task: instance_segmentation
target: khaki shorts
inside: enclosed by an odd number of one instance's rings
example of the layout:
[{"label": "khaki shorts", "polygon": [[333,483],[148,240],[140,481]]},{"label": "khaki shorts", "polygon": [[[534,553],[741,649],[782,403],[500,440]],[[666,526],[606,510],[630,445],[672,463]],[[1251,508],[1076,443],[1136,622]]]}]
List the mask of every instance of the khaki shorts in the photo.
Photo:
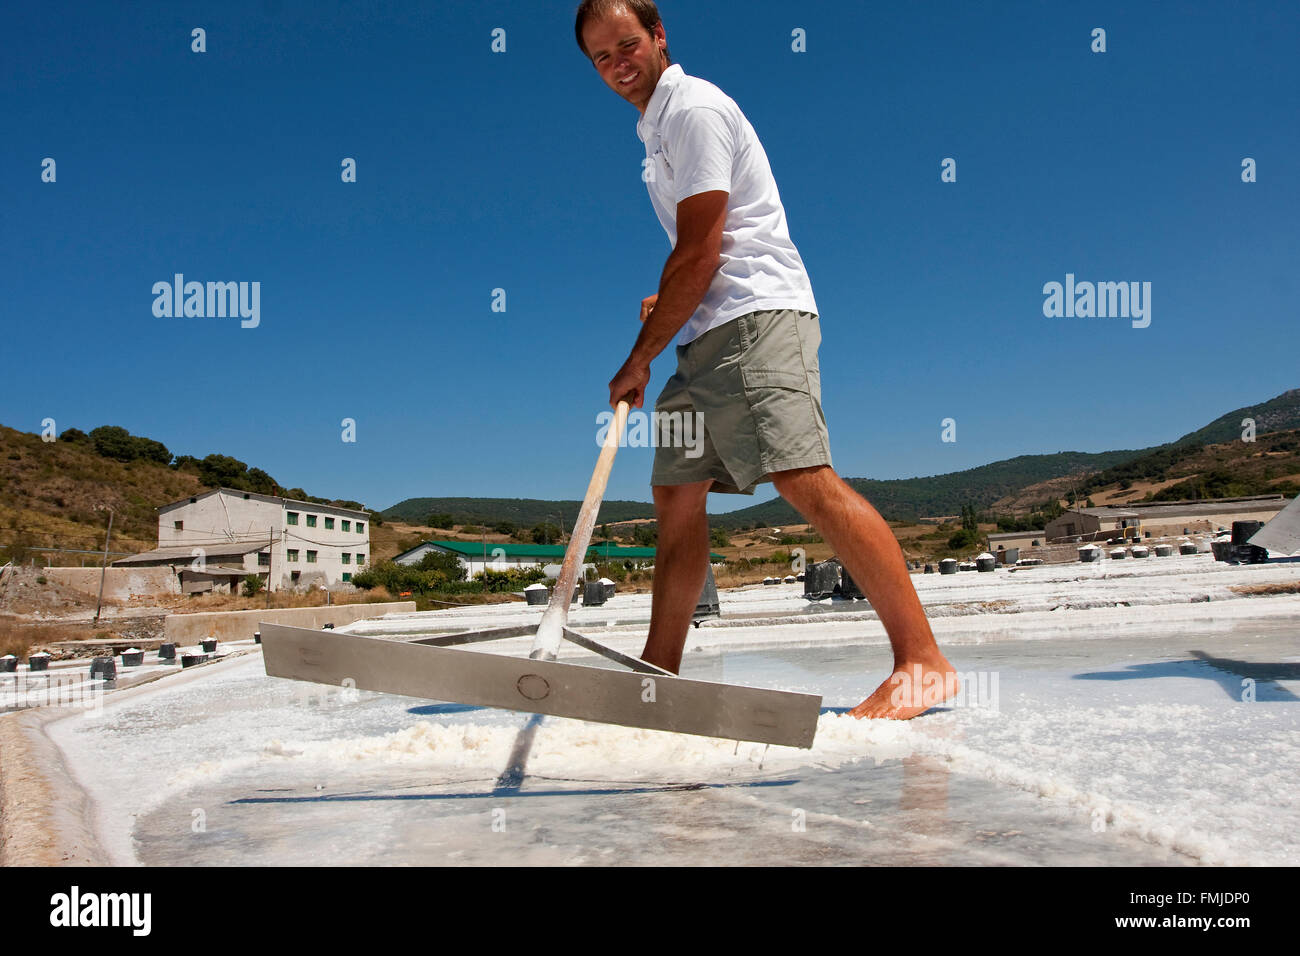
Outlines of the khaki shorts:
[{"label": "khaki shorts", "polygon": [[655,402],[656,448],[651,485],[677,485],[713,479],[712,492],[753,494],[758,483],[770,481],[770,473],[831,463],[828,433],[820,401],[820,380],[817,353],[821,335],[817,315],[788,309],[749,313],[709,331],[677,349],[678,369]]}]

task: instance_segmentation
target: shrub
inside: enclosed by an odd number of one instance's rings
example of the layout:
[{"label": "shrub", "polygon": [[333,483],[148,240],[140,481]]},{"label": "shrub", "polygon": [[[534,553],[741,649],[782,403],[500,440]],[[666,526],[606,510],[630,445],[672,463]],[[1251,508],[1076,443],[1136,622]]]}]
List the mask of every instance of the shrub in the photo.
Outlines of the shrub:
[{"label": "shrub", "polygon": [[248,574],[242,580],[242,594],[246,597],[254,597],[263,590],[263,584],[261,576],[257,574]]},{"label": "shrub", "polygon": [[485,591],[494,592],[510,592],[519,590],[546,577],[542,567],[511,568],[500,570],[487,569],[475,578]]},{"label": "shrub", "polygon": [[531,533],[533,543],[540,544],[547,544],[558,543],[561,536],[562,532],[559,526],[551,522],[543,522],[534,526]]},{"label": "shrub", "polygon": [[378,562],[369,566],[367,570],[354,574],[352,582],[355,586],[366,590],[378,586],[386,588],[391,594],[399,595],[403,592],[422,594],[434,591],[454,591],[464,584],[465,571],[454,555],[433,552],[425,557],[419,565],[412,566],[400,565],[390,560]]},{"label": "shrub", "polygon": [[961,551],[966,550],[975,544],[979,539],[978,532],[971,529],[962,529],[951,536],[948,541],[948,548],[953,551]]}]

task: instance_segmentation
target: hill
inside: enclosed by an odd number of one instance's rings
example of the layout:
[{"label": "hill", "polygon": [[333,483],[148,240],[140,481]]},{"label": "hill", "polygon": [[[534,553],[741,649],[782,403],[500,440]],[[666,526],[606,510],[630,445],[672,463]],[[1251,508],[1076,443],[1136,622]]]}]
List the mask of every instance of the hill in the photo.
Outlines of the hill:
[{"label": "hill", "polygon": [[1169,444],[1175,446],[1187,444],[1206,445],[1240,441],[1242,434],[1242,421],[1247,418],[1254,418],[1256,435],[1300,429],[1300,389],[1293,389],[1263,403],[1243,407],[1227,413],[1202,428],[1188,434]]},{"label": "hill", "polygon": [[[422,525],[431,514],[450,514],[455,524],[493,524],[508,521],[526,528],[546,521],[567,527],[575,521],[582,504],[581,500],[552,500],[511,498],[428,497],[406,499],[381,512],[384,519]],[[617,522],[654,518],[654,505],[647,502],[608,500],[602,503],[597,522]]]},{"label": "hill", "polygon": [[[1049,455],[1028,455],[1000,461],[962,471],[931,476],[889,480],[846,478],[847,483],[867,498],[887,520],[917,521],[920,517],[957,515],[963,503],[972,503],[982,509],[1028,485],[1071,474],[1086,475],[1142,455],[1144,450],[1124,450],[1101,453],[1062,452]],[[748,527],[758,522],[777,527],[802,521],[797,512],[782,500],[777,499],[729,513],[710,517],[711,523],[728,528]]]},{"label": "hill", "polygon": [[[1142,449],[1097,453],[1063,452],[1052,455],[1021,456],[954,473],[897,480],[845,479],[888,519],[914,521],[921,517],[956,515],[963,503],[974,503],[978,509],[1022,514],[1077,492],[1081,499],[1127,482],[1163,483],[1176,478],[1191,479],[1204,472],[1204,480],[1184,485],[1164,498],[1231,496],[1267,492],[1296,493],[1286,486],[1288,436],[1300,426],[1300,389],[1294,389],[1265,402],[1228,412],[1204,427],[1165,444]],[[744,527],[760,522],[777,527],[802,521],[795,510],[779,499],[709,519],[716,525],[729,528]],[[1242,442],[1242,420],[1255,419],[1257,442]],[[1268,468],[1263,467],[1264,435],[1274,434],[1282,444],[1267,444]],[[1211,443],[1216,449],[1206,457],[1200,453]],[[1249,489],[1213,492],[1224,488]]]},{"label": "hill", "polygon": [[[48,557],[56,564],[96,563],[93,552],[104,549],[109,509],[113,512],[111,552],[130,553],[153,549],[157,544],[157,507],[220,485],[360,508],[360,504],[307,496],[301,489],[280,490],[268,474],[225,455],[173,458],[160,442],[129,435],[124,429],[108,426],[86,434],[70,428],[56,441],[44,441],[41,436],[0,425],[0,563]],[[61,554],[39,549],[64,549]]]}]

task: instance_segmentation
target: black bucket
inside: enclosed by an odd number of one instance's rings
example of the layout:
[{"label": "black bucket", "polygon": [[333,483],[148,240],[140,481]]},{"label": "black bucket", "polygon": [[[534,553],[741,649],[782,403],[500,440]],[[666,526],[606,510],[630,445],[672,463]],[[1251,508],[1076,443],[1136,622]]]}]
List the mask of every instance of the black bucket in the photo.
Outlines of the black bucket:
[{"label": "black bucket", "polygon": [[831,560],[815,563],[806,568],[804,582],[804,597],[810,600],[821,600],[834,594],[840,585],[841,579],[841,568],[838,562]]},{"label": "black bucket", "polygon": [[1263,522],[1255,520],[1232,521],[1231,536],[1231,542],[1234,546],[1247,544],[1248,540],[1263,526]]},{"label": "black bucket", "polygon": [[90,675],[92,679],[99,678],[108,681],[114,681],[116,678],[116,666],[115,659],[110,656],[92,658],[90,666]]}]

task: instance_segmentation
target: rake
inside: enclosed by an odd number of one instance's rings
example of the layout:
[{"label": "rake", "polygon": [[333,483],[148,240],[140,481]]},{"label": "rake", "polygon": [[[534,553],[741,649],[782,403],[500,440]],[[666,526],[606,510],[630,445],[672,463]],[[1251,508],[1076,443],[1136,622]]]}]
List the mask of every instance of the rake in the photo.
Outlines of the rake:
[{"label": "rake", "polygon": [[[683,678],[648,662],[612,649],[568,626],[568,614],[612,466],[629,414],[629,402],[620,400],[604,442],[548,604],[538,623],[399,640],[266,623],[261,625],[265,671],[271,676],[401,695],[662,731],[805,748],[813,746],[821,696]],[[531,653],[525,658],[465,650],[467,645],[532,635]],[[537,720],[533,720],[519,737],[512,760],[498,785],[517,784]],[[556,659],[565,641],[625,667],[624,671]]]}]

